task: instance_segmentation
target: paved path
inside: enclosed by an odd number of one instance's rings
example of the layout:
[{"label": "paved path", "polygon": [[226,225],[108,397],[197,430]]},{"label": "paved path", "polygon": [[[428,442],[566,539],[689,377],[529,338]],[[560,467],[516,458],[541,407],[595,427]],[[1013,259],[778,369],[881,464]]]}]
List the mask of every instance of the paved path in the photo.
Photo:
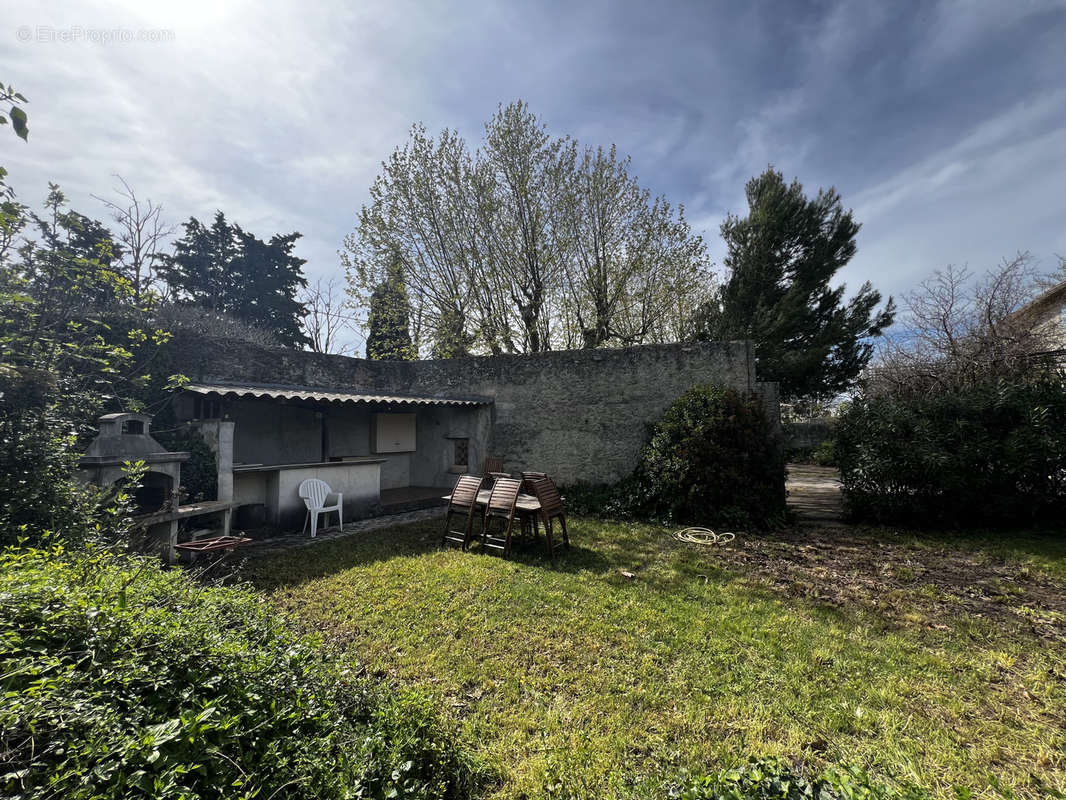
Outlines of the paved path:
[{"label": "paved path", "polygon": [[[840,484],[837,469],[799,464],[788,464],[788,506],[797,514],[800,524],[815,525],[826,527],[843,525]],[[334,527],[324,531],[320,530],[314,540],[300,531],[259,540],[249,545],[239,548],[239,555],[252,558],[275,555],[357,535],[364,532],[440,517],[447,510],[442,506],[365,519],[348,524],[341,531]]]},{"label": "paved path", "polygon": [[347,524],[340,530],[334,526],[326,530],[319,530],[316,537],[312,540],[307,533],[297,532],[261,539],[238,549],[240,556],[255,558],[287,552],[357,535],[364,532],[443,516],[446,510],[445,506],[440,506],[366,519]]},{"label": "paved path", "polygon": [[843,526],[843,515],[839,474],[836,468],[799,464],[789,464],[786,486],[788,493],[788,506],[796,513],[800,524],[827,526]]}]

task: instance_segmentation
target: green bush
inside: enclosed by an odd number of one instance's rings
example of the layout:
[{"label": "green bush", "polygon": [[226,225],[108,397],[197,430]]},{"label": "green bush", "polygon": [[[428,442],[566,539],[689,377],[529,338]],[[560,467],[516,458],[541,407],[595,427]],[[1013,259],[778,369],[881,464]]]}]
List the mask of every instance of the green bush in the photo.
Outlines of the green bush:
[{"label": "green bush", "polygon": [[827,438],[816,448],[811,452],[811,460],[815,465],[822,466],[837,466],[836,447],[835,438]]},{"label": "green bush", "polygon": [[568,510],[575,514],[626,520],[630,519],[685,524],[716,524],[763,527],[777,522],[785,515],[783,454],[758,401],[726,389],[708,385],[691,389],[667,409],[659,422],[652,426],[635,472],[616,484],[578,484],[564,488]]},{"label": "green bush", "polygon": [[181,465],[181,487],[183,491],[182,503],[196,503],[217,500],[217,462],[214,453],[204,439],[196,433],[185,427],[171,433],[162,433],[156,436],[157,440],[170,451],[189,452],[190,458]]},{"label": "green bush", "polygon": [[21,538],[31,538],[38,542],[36,531],[73,529],[89,517],[96,500],[94,492],[70,479],[78,464],[77,427],[48,400],[55,382],[53,376],[0,363],[0,516],[0,546],[11,545]]},{"label": "green bush", "polygon": [[715,774],[691,778],[674,787],[668,794],[674,800],[927,800],[928,794],[915,788],[890,786],[876,782],[860,770],[830,770],[819,775],[808,775],[776,760],[753,760],[741,768],[724,770]]},{"label": "green bush", "polygon": [[779,443],[775,442],[770,425],[758,400],[743,397],[734,390],[707,385],[691,389],[672,404],[653,427],[636,472],[640,505],[654,516],[674,522],[693,524],[712,522],[743,526],[766,526],[784,516],[784,463]]},{"label": "green bush", "polygon": [[927,395],[878,395],[856,399],[841,415],[835,446],[848,510],[854,518],[876,522],[916,522],[955,526],[1016,526],[1060,523],[1066,510],[1066,388],[1060,375],[1022,382],[993,381]]},{"label": "green bush", "polygon": [[354,676],[315,641],[291,633],[287,619],[242,588],[205,587],[150,560],[123,558],[97,553],[70,555],[60,549],[6,551],[0,563],[0,796],[24,798],[267,798],[460,797],[469,792],[475,771],[423,698],[386,692]]}]

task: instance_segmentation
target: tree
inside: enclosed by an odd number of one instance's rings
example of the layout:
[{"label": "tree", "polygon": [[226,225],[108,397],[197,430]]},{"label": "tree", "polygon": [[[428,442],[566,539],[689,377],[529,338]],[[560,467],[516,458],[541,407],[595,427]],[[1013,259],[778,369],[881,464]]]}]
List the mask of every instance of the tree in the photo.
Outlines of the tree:
[{"label": "tree", "polygon": [[194,304],[215,313],[224,314],[271,331],[284,346],[298,347],[307,341],[300,324],[306,308],[297,300],[297,292],[307,284],[301,270],[305,261],[291,252],[300,234],[275,235],[265,242],[228,221],[220,210],[209,229],[193,217],[183,226],[185,234],[174,243],[174,253],[163,258],[160,273],[178,301]]},{"label": "tree", "polygon": [[[19,105],[28,102],[25,97],[10,86],[6,86],[0,81],[0,102],[6,103],[10,102],[11,106],[6,116],[0,112],[0,126],[10,123],[15,134],[25,141],[28,141],[27,114]],[[0,204],[7,204],[14,202],[14,191],[4,182],[8,171],[0,165]],[[0,205],[0,236],[8,232],[6,223],[9,218],[19,216],[13,208],[6,208]]]},{"label": "tree", "polygon": [[292,251],[301,233],[276,234],[265,242],[234,225],[238,240],[238,255],[236,259],[235,271],[238,282],[231,285],[231,307],[229,313],[254,325],[271,330],[287,347],[298,347],[307,343],[300,324],[306,308],[297,300],[297,292],[308,285],[301,269],[307,260],[295,256]]},{"label": "tree", "polygon": [[120,200],[116,201],[95,196],[110,212],[119,229],[118,238],[124,247],[124,260],[126,272],[132,283],[135,302],[139,302],[143,294],[155,285],[155,268],[162,254],[161,249],[166,240],[175,232],[174,226],[166,224],[161,217],[162,207],[153,203],[150,198],[142,201],[124,178],[115,176],[121,184],[121,189],[117,190]]},{"label": "tree", "polygon": [[130,283],[112,266],[117,252],[104,226],[66,208],[66,199],[57,185],[50,183],[45,215],[25,212],[15,227],[34,232],[21,247],[0,249],[0,497],[0,543],[11,544],[23,536],[39,543],[46,531],[84,531],[93,525],[100,495],[73,479],[80,451],[79,442],[98,413],[109,406],[113,410],[133,402],[131,396],[142,380],[153,349],[167,339],[164,332],[145,328],[139,319],[131,320]]},{"label": "tree", "polygon": [[342,288],[338,286],[336,278],[331,277],[327,280],[319,279],[304,289],[300,296],[300,301],[307,310],[302,320],[302,328],[310,349],[314,352],[326,354],[348,354],[353,348],[344,338],[352,329],[350,318],[344,314],[346,304]]},{"label": "tree", "polygon": [[12,103],[6,116],[0,112],[0,125],[11,124],[14,133],[25,141],[28,141],[28,118],[25,110],[18,106],[28,102],[24,96],[9,85],[6,86],[0,81],[0,103]]},{"label": "tree", "polygon": [[385,279],[385,265],[398,262],[409,294],[415,350],[445,357],[471,352],[538,352],[560,347],[596,347],[690,338],[693,314],[706,296],[707,257],[701,238],[693,235],[680,210],[642,190],[613,150],[583,150],[570,137],[554,138],[522,101],[501,107],[486,125],[483,146],[472,155],[459,135],[446,129],[434,140],[417,124],[407,143],[388,158],[370,190],[371,202],[360,211],[355,231],[345,238],[342,258],[355,302],[365,304]]},{"label": "tree", "polygon": [[67,198],[57,184],[49,183],[49,191],[44,204],[46,214],[29,213],[28,220],[36,230],[36,240],[28,239],[18,250],[21,260],[21,272],[34,296],[42,305],[40,320],[43,324],[53,318],[63,319],[93,310],[97,311],[114,307],[129,301],[129,283],[114,269],[123,252],[104,225],[75,211],[67,209]]},{"label": "tree", "polygon": [[[479,290],[487,294],[496,291],[498,307],[519,324],[508,327],[505,335],[513,350],[516,338],[525,352],[538,352],[550,349],[551,322],[545,308],[555,290],[569,252],[564,210],[568,176],[572,174],[577,143],[567,139],[554,140],[522,101],[501,107],[485,127],[485,145],[478,165],[483,201],[478,219],[494,281],[482,281]],[[500,350],[500,343],[489,340],[490,349]]]},{"label": "tree", "polygon": [[[468,206],[462,198],[462,189],[469,186],[470,159],[463,141],[456,133],[444,130],[434,142],[421,126],[413,126],[407,145],[393,152],[370,188],[371,204],[361,209],[356,232],[346,236],[341,257],[349,279],[350,292],[357,304],[367,305],[371,294],[387,279],[388,268],[395,263],[401,264],[414,315],[431,331],[467,329],[473,277],[479,266],[485,266],[477,249],[477,230],[472,218],[459,212]],[[415,347],[421,346],[421,326],[415,326]],[[461,349],[464,337],[457,338],[452,344]]]},{"label": "tree", "polygon": [[935,272],[904,298],[905,313],[900,333],[883,341],[876,364],[867,371],[866,389],[869,394],[915,395],[920,396],[969,388],[990,380],[1025,381],[1041,373],[1040,363],[1047,351],[1061,346],[1041,325],[1041,316],[1030,313],[1035,308],[1031,304],[1060,274],[1038,275],[1030,253],[1020,253],[977,276],[967,269],[950,265]]},{"label": "tree", "polygon": [[676,214],[664,197],[653,199],[629,174],[630,158],[618,159],[614,145],[608,151],[587,149],[571,174],[572,183],[568,196],[572,205],[562,217],[574,249],[565,263],[566,309],[573,315],[573,323],[563,327],[580,334],[578,346],[593,348],[612,343],[627,345],[648,341],[679,341],[692,336],[688,327],[710,282],[702,238],[692,234],[680,207]]},{"label": "tree", "polygon": [[729,216],[720,228],[729,252],[725,260],[730,276],[714,300],[703,308],[699,337],[710,339],[750,339],[754,343],[760,378],[780,382],[784,397],[833,396],[850,387],[874,354],[870,337],[877,337],[894,319],[894,305],[891,297],[881,310],[876,309],[882,297],[867,281],[850,300],[844,301],[846,286],[830,288],[831,279],[856,253],[855,238],[860,226],[844,208],[835,189],[820,189],[815,199],[807,199],[798,180],[786,185],[782,174],[772,168],[747,183],[748,217]]},{"label": "tree", "polygon": [[[366,358],[374,360],[412,360],[415,356],[409,330],[410,310],[403,278],[403,270],[398,261],[394,261],[389,267],[384,280],[370,297]],[[439,356],[448,357],[451,353],[438,351]]]}]

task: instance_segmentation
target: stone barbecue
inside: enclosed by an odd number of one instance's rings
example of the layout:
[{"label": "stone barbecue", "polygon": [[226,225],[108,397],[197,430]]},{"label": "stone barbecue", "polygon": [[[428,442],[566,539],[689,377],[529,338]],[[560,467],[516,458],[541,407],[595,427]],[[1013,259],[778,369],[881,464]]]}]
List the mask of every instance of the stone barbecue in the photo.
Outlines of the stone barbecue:
[{"label": "stone barbecue", "polygon": [[178,506],[181,464],[189,458],[189,452],[169,452],[149,434],[152,416],[130,412],[105,414],[99,420],[99,432],[79,462],[82,479],[98,486],[107,486],[123,478],[127,462],[144,461],[148,470],[142,478],[142,486],[134,492],[138,513],[147,513]]}]

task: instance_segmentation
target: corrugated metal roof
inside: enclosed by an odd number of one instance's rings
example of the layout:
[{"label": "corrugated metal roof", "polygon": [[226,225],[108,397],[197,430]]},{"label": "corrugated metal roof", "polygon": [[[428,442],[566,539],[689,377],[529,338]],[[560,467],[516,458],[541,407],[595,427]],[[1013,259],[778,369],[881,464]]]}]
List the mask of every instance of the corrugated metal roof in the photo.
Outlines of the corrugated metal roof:
[{"label": "corrugated metal roof", "polygon": [[429,405],[472,406],[489,404],[493,402],[490,398],[476,397],[458,398],[427,396],[418,396],[339,392],[320,388],[291,386],[217,383],[191,383],[181,387],[186,391],[207,395],[212,394],[275,399],[295,399],[325,402],[356,403],[383,403]]}]

